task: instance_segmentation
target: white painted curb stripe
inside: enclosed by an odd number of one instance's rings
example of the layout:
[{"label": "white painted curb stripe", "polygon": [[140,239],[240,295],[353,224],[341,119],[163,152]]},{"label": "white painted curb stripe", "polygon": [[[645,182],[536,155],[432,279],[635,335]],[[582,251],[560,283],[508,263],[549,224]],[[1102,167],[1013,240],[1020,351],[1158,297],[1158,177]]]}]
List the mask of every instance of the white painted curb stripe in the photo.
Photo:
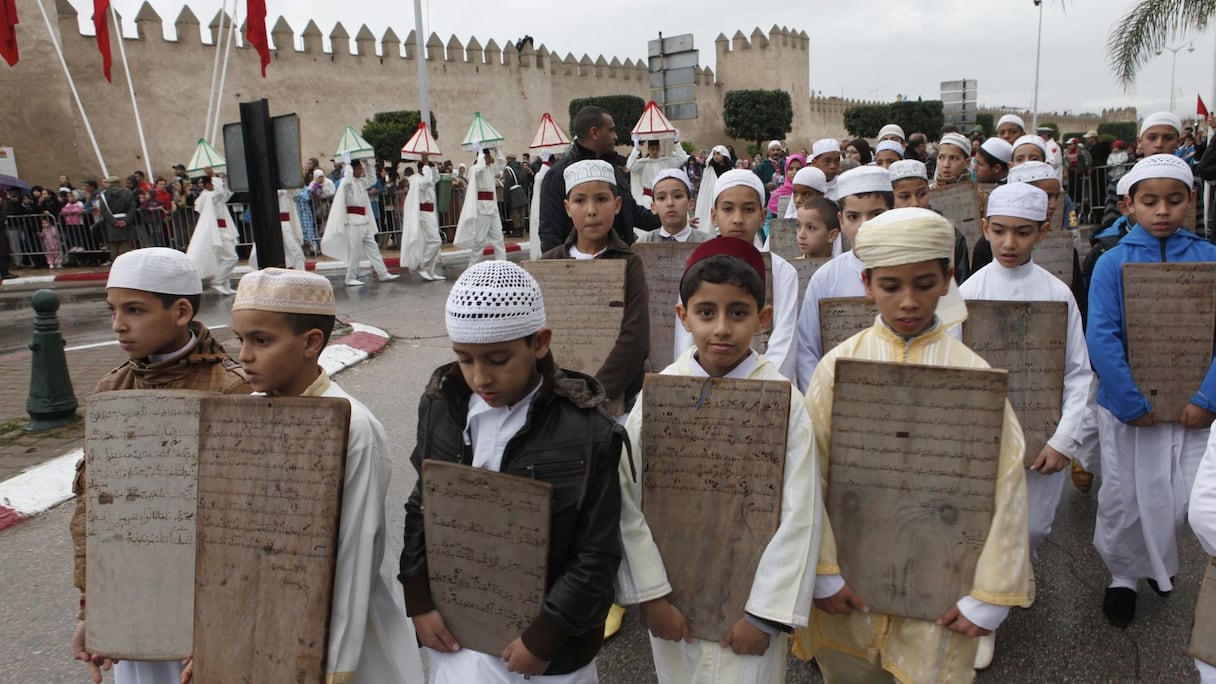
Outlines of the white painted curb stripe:
[{"label": "white painted curb stripe", "polygon": [[0,504],[12,509],[25,517],[30,517],[43,512],[73,497],[72,486],[77,462],[83,457],[83,450],[78,448],[28,470],[19,475],[0,483]]}]

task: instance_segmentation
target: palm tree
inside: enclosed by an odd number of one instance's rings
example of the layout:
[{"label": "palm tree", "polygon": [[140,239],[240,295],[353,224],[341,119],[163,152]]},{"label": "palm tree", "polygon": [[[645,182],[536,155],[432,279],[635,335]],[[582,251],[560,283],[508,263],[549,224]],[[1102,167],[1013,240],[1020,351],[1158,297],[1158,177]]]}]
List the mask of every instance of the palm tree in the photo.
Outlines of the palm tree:
[{"label": "palm tree", "polygon": [[1120,85],[1126,89],[1132,86],[1139,69],[1147,60],[1161,51],[1167,42],[1182,35],[1206,30],[1216,17],[1216,0],[1139,0],[1123,17],[1112,31],[1107,42],[1107,54],[1112,69]]}]

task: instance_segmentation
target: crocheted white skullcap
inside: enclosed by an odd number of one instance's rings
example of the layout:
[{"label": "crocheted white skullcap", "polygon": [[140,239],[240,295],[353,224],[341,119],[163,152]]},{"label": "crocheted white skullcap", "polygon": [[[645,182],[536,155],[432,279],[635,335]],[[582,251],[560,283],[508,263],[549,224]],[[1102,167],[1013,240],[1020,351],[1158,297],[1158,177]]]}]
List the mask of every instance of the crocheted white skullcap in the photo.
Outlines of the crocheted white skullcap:
[{"label": "crocheted white skullcap", "polygon": [[467,269],[458,279],[450,292],[446,305],[446,325],[449,337],[454,343],[489,344],[517,340],[536,333],[546,324],[543,296],[540,287],[534,278],[517,264],[503,260],[480,262]]}]

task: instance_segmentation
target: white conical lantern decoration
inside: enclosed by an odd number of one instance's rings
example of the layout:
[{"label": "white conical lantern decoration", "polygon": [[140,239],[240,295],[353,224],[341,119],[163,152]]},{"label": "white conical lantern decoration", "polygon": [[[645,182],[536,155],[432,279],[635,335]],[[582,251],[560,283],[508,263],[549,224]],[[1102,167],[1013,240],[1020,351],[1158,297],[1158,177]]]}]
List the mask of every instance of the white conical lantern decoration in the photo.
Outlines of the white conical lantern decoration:
[{"label": "white conical lantern decoration", "polygon": [[641,116],[631,132],[632,137],[642,140],[653,140],[674,139],[676,131],[674,127],[664,114],[661,108],[655,101],[651,100],[647,104]]},{"label": "white conical lantern decoration", "polygon": [[424,154],[430,157],[439,157],[443,154],[425,122],[420,122],[416,131],[406,144],[402,147],[401,152],[402,159],[413,160],[420,160]]},{"label": "white conical lantern decoration", "polygon": [[192,177],[205,174],[205,169],[210,168],[216,173],[221,174],[226,172],[226,159],[212,146],[205,139],[201,138],[197,141],[196,149],[187,166],[187,174]]},{"label": "white conical lantern decoration", "polygon": [[561,153],[568,151],[572,143],[570,139],[556,123],[550,114],[546,112],[542,117],[540,124],[529,146],[536,154]]},{"label": "white conical lantern decoration", "polygon": [[476,144],[483,148],[495,147],[505,139],[482,115],[478,110],[474,115],[474,119],[462,143],[462,149],[472,150]]},{"label": "white conical lantern decoration", "polygon": [[341,160],[345,154],[349,154],[350,159],[355,160],[375,157],[374,148],[349,125],[344,130],[340,139],[334,159]]}]

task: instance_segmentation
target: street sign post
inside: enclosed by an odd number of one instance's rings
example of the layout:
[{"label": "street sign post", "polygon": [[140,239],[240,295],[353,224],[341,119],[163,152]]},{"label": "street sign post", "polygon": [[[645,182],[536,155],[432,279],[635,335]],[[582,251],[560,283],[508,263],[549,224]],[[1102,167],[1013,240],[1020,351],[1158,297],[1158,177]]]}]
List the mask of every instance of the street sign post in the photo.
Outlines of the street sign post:
[{"label": "street sign post", "polygon": [[695,88],[700,53],[694,47],[692,34],[685,34],[664,38],[660,32],[659,38],[648,42],[648,69],[650,76],[651,99],[663,106],[664,114],[669,120],[680,120],[695,119],[697,115]]}]

